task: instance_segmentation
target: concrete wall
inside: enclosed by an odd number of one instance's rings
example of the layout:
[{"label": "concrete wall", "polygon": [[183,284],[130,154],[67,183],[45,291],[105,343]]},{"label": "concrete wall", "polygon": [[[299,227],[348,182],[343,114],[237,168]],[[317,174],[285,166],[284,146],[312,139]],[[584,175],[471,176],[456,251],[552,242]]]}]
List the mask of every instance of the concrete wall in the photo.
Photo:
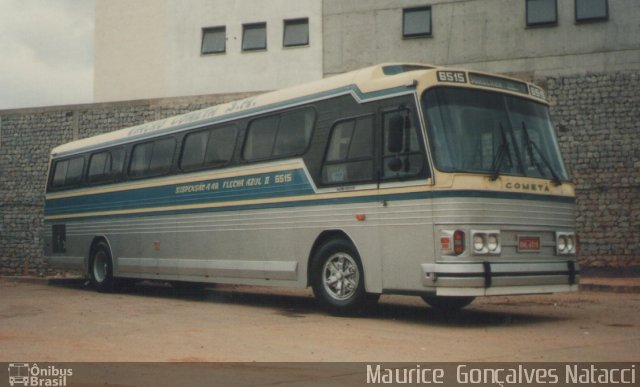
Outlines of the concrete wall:
[{"label": "concrete wall", "polygon": [[[167,97],[236,92],[271,90],[322,78],[322,43],[321,1],[313,0],[243,0],[140,0],[136,1],[116,0],[96,0],[96,11],[94,97],[97,102],[145,98]],[[283,20],[309,17],[309,46],[283,48]],[[242,23],[267,22],[267,50],[242,52]],[[226,26],[226,53],[201,55],[202,27]]]},{"label": "concrete wall", "polygon": [[168,26],[168,2],[164,0],[96,0],[94,64],[94,100],[98,102],[162,97],[167,94],[166,74],[168,54],[165,42]]},{"label": "concrete wall", "polygon": [[[324,0],[323,12],[324,44],[324,74],[338,73],[377,63],[393,61],[421,62],[442,65],[454,65],[493,72],[524,74],[529,78],[544,76],[570,75],[577,73],[614,71],[640,69],[640,7],[637,0],[609,0],[609,21],[576,24],[574,14],[574,0],[558,0],[558,24],[554,26],[527,27],[525,1],[507,0]],[[432,7],[432,37],[402,39],[402,8],[426,4]]]}]

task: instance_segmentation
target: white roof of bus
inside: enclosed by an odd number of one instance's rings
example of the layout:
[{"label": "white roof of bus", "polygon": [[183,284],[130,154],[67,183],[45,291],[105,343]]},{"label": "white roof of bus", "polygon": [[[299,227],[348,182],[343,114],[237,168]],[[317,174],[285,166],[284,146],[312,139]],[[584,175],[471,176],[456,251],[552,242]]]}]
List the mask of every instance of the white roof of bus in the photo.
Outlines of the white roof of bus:
[{"label": "white roof of bus", "polygon": [[[391,66],[416,66],[417,71],[429,71],[436,68],[435,66],[420,64],[387,63],[369,67],[330,77],[320,80],[227,103],[191,112],[185,114],[126,128],[60,145],[52,150],[52,155],[70,154],[77,150],[81,150],[89,148],[98,148],[102,144],[111,144],[126,143],[131,140],[152,137],[159,130],[180,126],[180,128],[204,125],[209,121],[215,118],[232,113],[240,113],[244,111],[327,91],[355,84],[364,93],[387,89],[407,84],[415,79],[415,72],[402,72],[391,76],[383,74],[383,68]],[[149,136],[141,136],[147,132]]]}]

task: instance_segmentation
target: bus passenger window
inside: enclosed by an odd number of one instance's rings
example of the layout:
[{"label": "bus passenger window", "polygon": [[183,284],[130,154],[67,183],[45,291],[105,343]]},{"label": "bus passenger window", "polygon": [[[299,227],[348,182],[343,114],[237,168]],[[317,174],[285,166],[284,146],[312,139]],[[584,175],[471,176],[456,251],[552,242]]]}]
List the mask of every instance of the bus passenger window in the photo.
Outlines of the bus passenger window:
[{"label": "bus passenger window", "polygon": [[371,181],[373,177],[373,120],[371,116],[367,116],[352,120],[344,121],[337,124],[333,128],[322,171],[322,182],[326,184],[335,184],[361,182]]},{"label": "bus passenger window", "polygon": [[169,172],[172,164],[175,146],[175,140],[171,138],[159,140],[154,142],[153,150],[149,166],[149,174],[163,174]]},{"label": "bus passenger window", "polygon": [[116,149],[114,150],[93,154],[90,159],[87,177],[89,182],[109,181],[120,176],[124,162],[124,149]]},{"label": "bus passenger window", "polygon": [[76,157],[74,158],[56,162],[53,176],[52,187],[55,188],[60,188],[72,186],[82,183],[82,174],[84,167],[84,157]]},{"label": "bus passenger window", "polygon": [[202,166],[204,162],[204,158],[208,141],[209,134],[208,130],[187,135],[184,141],[183,149],[180,164],[180,168],[185,169],[196,168]]},{"label": "bus passenger window", "polygon": [[254,120],[250,122],[243,152],[243,158],[248,161],[299,155],[303,153],[309,144],[315,121],[315,111],[310,108],[306,108],[260,118]]},{"label": "bus passenger window", "polygon": [[172,164],[175,145],[175,140],[171,137],[150,142],[144,143],[134,146],[129,169],[129,177],[141,177],[161,175],[169,172]]},{"label": "bus passenger window", "polygon": [[274,147],[273,155],[277,156],[301,154],[306,148],[309,142],[315,118],[314,110],[310,109],[304,109],[282,114]]},{"label": "bus passenger window", "polygon": [[255,160],[269,158],[271,155],[280,117],[277,115],[257,119],[252,121],[249,125],[248,132],[243,154],[245,160]]},{"label": "bus passenger window", "polygon": [[210,133],[205,160],[206,165],[221,166],[229,163],[232,157],[235,146],[237,134],[236,126],[232,125],[213,129]]},{"label": "bus passenger window", "polygon": [[184,141],[180,164],[180,167],[184,170],[194,169],[209,166],[217,167],[227,164],[231,159],[235,145],[237,132],[235,125],[229,125],[205,131],[198,132],[187,135]]},{"label": "bus passenger window", "polygon": [[53,184],[52,182],[53,187],[62,187],[64,184],[65,179],[69,163],[69,160],[65,160],[63,161],[58,161],[55,166],[55,170],[53,180]]}]

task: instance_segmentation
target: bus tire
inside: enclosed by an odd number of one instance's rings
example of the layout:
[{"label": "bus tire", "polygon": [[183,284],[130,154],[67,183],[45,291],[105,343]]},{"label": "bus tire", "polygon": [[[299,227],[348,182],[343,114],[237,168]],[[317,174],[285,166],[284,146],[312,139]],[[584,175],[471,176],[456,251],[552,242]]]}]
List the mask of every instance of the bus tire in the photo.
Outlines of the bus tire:
[{"label": "bus tire", "polygon": [[315,253],[310,267],[311,281],[314,294],[322,306],[334,315],[356,315],[362,313],[368,299],[364,284],[364,273],[359,255],[352,243],[343,239],[334,239],[322,245]]},{"label": "bus tire", "polygon": [[475,297],[456,296],[441,296],[429,295],[427,296],[422,296],[423,300],[430,306],[438,311],[445,312],[454,312],[459,310],[467,306],[472,303]]},{"label": "bus tire", "polygon": [[91,282],[94,288],[99,292],[112,292],[116,290],[116,281],[113,275],[113,265],[112,258],[109,247],[106,243],[101,241],[96,244],[91,254],[90,269]]}]

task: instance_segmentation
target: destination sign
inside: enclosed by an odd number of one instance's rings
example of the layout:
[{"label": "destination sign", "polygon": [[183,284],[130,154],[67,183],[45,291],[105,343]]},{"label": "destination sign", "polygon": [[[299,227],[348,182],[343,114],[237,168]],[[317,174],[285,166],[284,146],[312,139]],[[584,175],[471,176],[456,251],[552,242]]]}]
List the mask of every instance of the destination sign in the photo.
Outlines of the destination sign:
[{"label": "destination sign", "polygon": [[526,83],[508,79],[497,77],[481,74],[474,73],[470,73],[469,76],[470,83],[480,86],[502,89],[519,93],[524,94],[530,94]]}]

